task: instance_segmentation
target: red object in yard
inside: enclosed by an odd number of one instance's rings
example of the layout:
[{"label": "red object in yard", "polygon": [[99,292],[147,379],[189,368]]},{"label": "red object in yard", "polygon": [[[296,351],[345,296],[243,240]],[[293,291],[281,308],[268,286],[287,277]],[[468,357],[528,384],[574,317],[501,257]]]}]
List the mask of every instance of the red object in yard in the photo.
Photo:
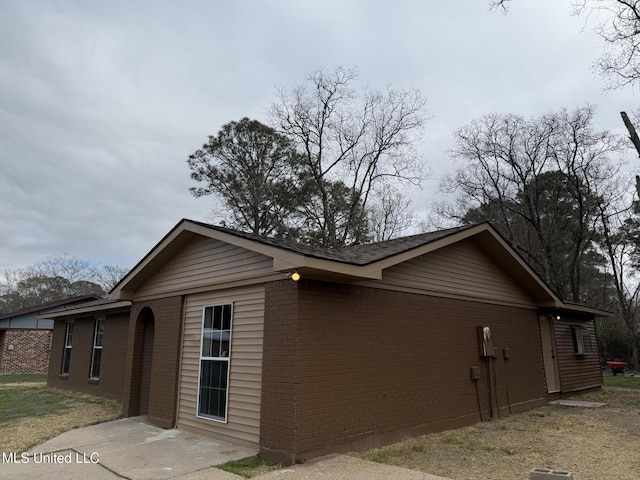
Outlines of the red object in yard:
[{"label": "red object in yard", "polygon": [[612,372],[614,376],[618,373],[624,373],[624,369],[626,368],[626,362],[614,361],[606,361],[607,365],[610,369]]}]

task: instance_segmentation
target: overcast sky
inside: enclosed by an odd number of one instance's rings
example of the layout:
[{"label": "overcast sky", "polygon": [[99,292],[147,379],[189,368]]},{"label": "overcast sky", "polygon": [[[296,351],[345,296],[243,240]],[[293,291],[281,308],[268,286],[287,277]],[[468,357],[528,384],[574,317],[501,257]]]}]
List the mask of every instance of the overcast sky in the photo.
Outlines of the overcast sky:
[{"label": "overcast sky", "polygon": [[571,0],[513,0],[509,15],[489,11],[485,0],[447,1],[302,0],[226,1],[63,1],[0,0],[0,270],[24,267],[47,256],[64,252],[103,263],[132,267],[182,218],[206,220],[213,206],[211,197],[193,198],[186,158],[226,123],[246,116],[268,123],[266,110],[275,98],[275,86],[292,87],[303,82],[308,74],[319,67],[355,66],[363,83],[373,87],[418,88],[428,101],[429,120],[420,149],[433,173],[420,191],[410,193],[416,210],[424,212],[437,197],[440,177],[455,168],[448,154],[454,130],[485,114],[495,112],[532,116],[591,103],[597,107],[597,127],[625,133],[618,111],[637,109],[638,93],[630,89],[603,93],[604,82],[592,73],[592,64],[601,52],[602,42],[592,31],[598,20],[571,17]]}]

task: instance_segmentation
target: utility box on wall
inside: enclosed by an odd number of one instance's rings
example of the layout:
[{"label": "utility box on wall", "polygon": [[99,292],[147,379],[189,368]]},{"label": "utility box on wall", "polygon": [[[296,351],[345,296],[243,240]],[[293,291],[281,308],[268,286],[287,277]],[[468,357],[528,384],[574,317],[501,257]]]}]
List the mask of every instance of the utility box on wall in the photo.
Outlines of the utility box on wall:
[{"label": "utility box on wall", "polygon": [[491,337],[491,331],[490,327],[486,326],[478,326],[477,329],[478,338],[480,355],[482,357],[494,357],[495,355],[494,349]]}]

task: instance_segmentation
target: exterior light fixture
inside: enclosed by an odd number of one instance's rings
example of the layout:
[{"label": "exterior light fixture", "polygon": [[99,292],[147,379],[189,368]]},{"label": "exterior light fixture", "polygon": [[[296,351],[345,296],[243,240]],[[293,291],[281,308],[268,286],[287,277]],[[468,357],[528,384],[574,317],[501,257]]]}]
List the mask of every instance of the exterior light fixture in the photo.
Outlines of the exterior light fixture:
[{"label": "exterior light fixture", "polygon": [[296,282],[300,280],[301,276],[297,271],[293,271],[290,276],[291,280],[295,281]]}]

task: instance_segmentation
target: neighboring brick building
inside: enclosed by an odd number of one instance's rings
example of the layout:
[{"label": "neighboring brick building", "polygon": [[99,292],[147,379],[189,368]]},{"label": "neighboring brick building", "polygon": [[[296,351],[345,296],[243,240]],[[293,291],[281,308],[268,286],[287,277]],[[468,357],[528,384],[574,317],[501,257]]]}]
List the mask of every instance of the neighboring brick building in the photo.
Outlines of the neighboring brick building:
[{"label": "neighboring brick building", "polygon": [[51,341],[51,332],[54,322],[50,320],[39,319],[38,315],[70,305],[76,305],[99,299],[95,295],[87,295],[64,299],[23,309],[0,316],[0,374],[15,373],[46,373],[49,365],[49,352]]},{"label": "neighboring brick building", "polygon": [[110,292],[109,300],[43,316],[55,320],[48,384],[122,398],[125,416],[148,414],[149,421],[166,428],[176,427],[256,447],[264,457],[291,463],[329,452],[382,444],[412,435],[469,424],[537,406],[556,396],[601,386],[593,317],[607,312],[561,302],[489,224],[474,225],[337,250],[317,248],[183,220]]}]

